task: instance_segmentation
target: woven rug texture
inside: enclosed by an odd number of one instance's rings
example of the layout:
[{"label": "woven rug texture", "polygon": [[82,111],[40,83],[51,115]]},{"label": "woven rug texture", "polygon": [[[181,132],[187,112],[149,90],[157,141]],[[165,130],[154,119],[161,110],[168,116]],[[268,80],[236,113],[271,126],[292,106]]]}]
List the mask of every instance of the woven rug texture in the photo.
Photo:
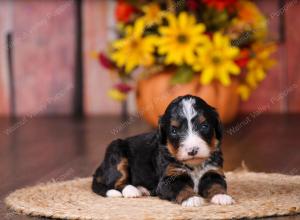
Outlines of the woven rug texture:
[{"label": "woven rug texture", "polygon": [[53,182],[25,188],[15,191],[5,198],[5,202],[9,209],[17,213],[35,216],[66,219],[120,219],[124,220],[129,219],[214,219],[251,218],[288,215],[300,213],[300,176],[290,176],[279,174],[271,174],[247,172],[227,172],[226,176],[228,184],[228,192],[236,200],[236,204],[228,206],[221,206],[208,203],[200,207],[191,207],[187,208],[170,202],[161,200],[155,197],[129,198],[105,198],[95,194],[91,190],[91,178],[83,178],[62,182]]}]

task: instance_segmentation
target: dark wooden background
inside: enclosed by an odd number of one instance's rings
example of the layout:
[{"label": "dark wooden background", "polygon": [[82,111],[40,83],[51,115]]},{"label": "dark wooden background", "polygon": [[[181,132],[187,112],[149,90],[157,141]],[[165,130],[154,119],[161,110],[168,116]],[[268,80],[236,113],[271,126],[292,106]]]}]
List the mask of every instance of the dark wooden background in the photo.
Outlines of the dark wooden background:
[{"label": "dark wooden background", "polygon": [[[0,115],[11,115],[14,111],[17,116],[68,115],[73,114],[75,110],[74,100],[78,99],[78,88],[78,74],[82,74],[83,94],[82,104],[85,114],[89,115],[102,114],[119,114],[121,106],[114,102],[107,97],[106,92],[111,84],[110,76],[91,55],[93,51],[98,51],[106,47],[108,41],[112,39],[114,19],[113,12],[115,2],[106,0],[84,0],[80,1],[68,0],[0,0]],[[277,66],[270,71],[266,79],[254,93],[250,100],[241,104],[241,113],[254,111],[274,100],[266,112],[300,112],[300,105],[299,72],[300,40],[298,35],[300,24],[300,3],[295,0],[284,1],[284,5],[280,8],[277,0],[256,1],[267,16],[271,32],[270,37],[279,42],[279,49],[275,56],[278,60]],[[78,51],[78,15],[76,9],[78,2],[82,2],[81,14],[82,32],[82,56],[83,72],[78,71],[80,67],[76,51]],[[284,41],[280,41],[279,27],[281,14],[284,18],[283,22],[286,37]],[[13,44],[6,44],[10,33],[14,38]],[[131,101],[129,107],[134,113],[134,105]],[[10,60],[12,65],[8,65]]]}]

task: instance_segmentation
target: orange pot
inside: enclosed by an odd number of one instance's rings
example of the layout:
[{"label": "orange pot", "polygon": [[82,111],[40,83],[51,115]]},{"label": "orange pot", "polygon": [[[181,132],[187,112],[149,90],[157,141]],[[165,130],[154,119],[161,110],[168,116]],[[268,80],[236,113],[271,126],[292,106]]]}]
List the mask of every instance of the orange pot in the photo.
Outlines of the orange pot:
[{"label": "orange pot", "polygon": [[140,114],[147,122],[156,127],[158,121],[158,117],[163,114],[169,103],[178,96],[189,94],[201,97],[209,104],[215,107],[219,113],[223,123],[227,123],[232,121],[238,112],[239,101],[239,97],[236,91],[238,85],[238,81],[232,81],[231,85],[226,87],[217,82],[204,86],[199,84],[198,77],[189,83],[177,85],[171,85],[170,80],[173,74],[172,72],[160,72],[162,73],[155,74],[147,78],[139,80],[137,85],[136,96],[138,110]]}]

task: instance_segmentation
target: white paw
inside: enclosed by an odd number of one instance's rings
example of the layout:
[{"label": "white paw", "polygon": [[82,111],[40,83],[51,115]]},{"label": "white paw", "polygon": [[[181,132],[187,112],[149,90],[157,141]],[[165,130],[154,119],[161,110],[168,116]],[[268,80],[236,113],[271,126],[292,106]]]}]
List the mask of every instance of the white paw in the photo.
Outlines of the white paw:
[{"label": "white paw", "polygon": [[235,203],[235,202],[232,197],[226,194],[218,194],[214,196],[213,196],[211,200],[211,204],[212,203],[220,205],[230,205]]},{"label": "white paw", "polygon": [[182,202],[182,206],[187,207],[196,207],[200,206],[204,204],[204,199],[201,197],[197,196],[193,196]]},{"label": "white paw", "polygon": [[112,190],[108,190],[106,193],[106,196],[109,197],[122,197],[122,193],[119,191],[114,189],[110,189]]},{"label": "white paw", "polygon": [[146,190],[146,188],[142,186],[138,186],[137,188],[141,193],[143,196],[150,196],[150,192],[149,192],[147,188]]},{"label": "white paw", "polygon": [[142,195],[142,194],[135,186],[131,185],[127,185],[122,191],[123,196],[126,198],[132,198],[141,197]]}]

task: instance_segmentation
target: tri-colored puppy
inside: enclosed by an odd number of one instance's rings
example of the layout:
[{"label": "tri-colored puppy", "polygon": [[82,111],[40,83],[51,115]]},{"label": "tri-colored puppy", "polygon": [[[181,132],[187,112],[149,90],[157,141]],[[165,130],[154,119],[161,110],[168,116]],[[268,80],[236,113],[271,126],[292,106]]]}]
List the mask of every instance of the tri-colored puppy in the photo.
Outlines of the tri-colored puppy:
[{"label": "tri-colored puppy", "polygon": [[203,204],[205,198],[214,204],[227,205],[234,203],[232,197],[226,194],[227,187],[224,175],[222,169],[223,161],[221,148],[222,128],[218,114],[214,108],[210,106],[203,100],[198,97],[188,95],[179,97],[172,101],[159,121],[159,127],[157,131],[150,133],[139,135],[122,140],[118,139],[114,141],[108,146],[104,160],[93,176],[92,190],[99,195],[110,197],[126,197],[128,198],[146,196],[159,196],[159,198],[175,202],[184,206],[199,206]]}]

